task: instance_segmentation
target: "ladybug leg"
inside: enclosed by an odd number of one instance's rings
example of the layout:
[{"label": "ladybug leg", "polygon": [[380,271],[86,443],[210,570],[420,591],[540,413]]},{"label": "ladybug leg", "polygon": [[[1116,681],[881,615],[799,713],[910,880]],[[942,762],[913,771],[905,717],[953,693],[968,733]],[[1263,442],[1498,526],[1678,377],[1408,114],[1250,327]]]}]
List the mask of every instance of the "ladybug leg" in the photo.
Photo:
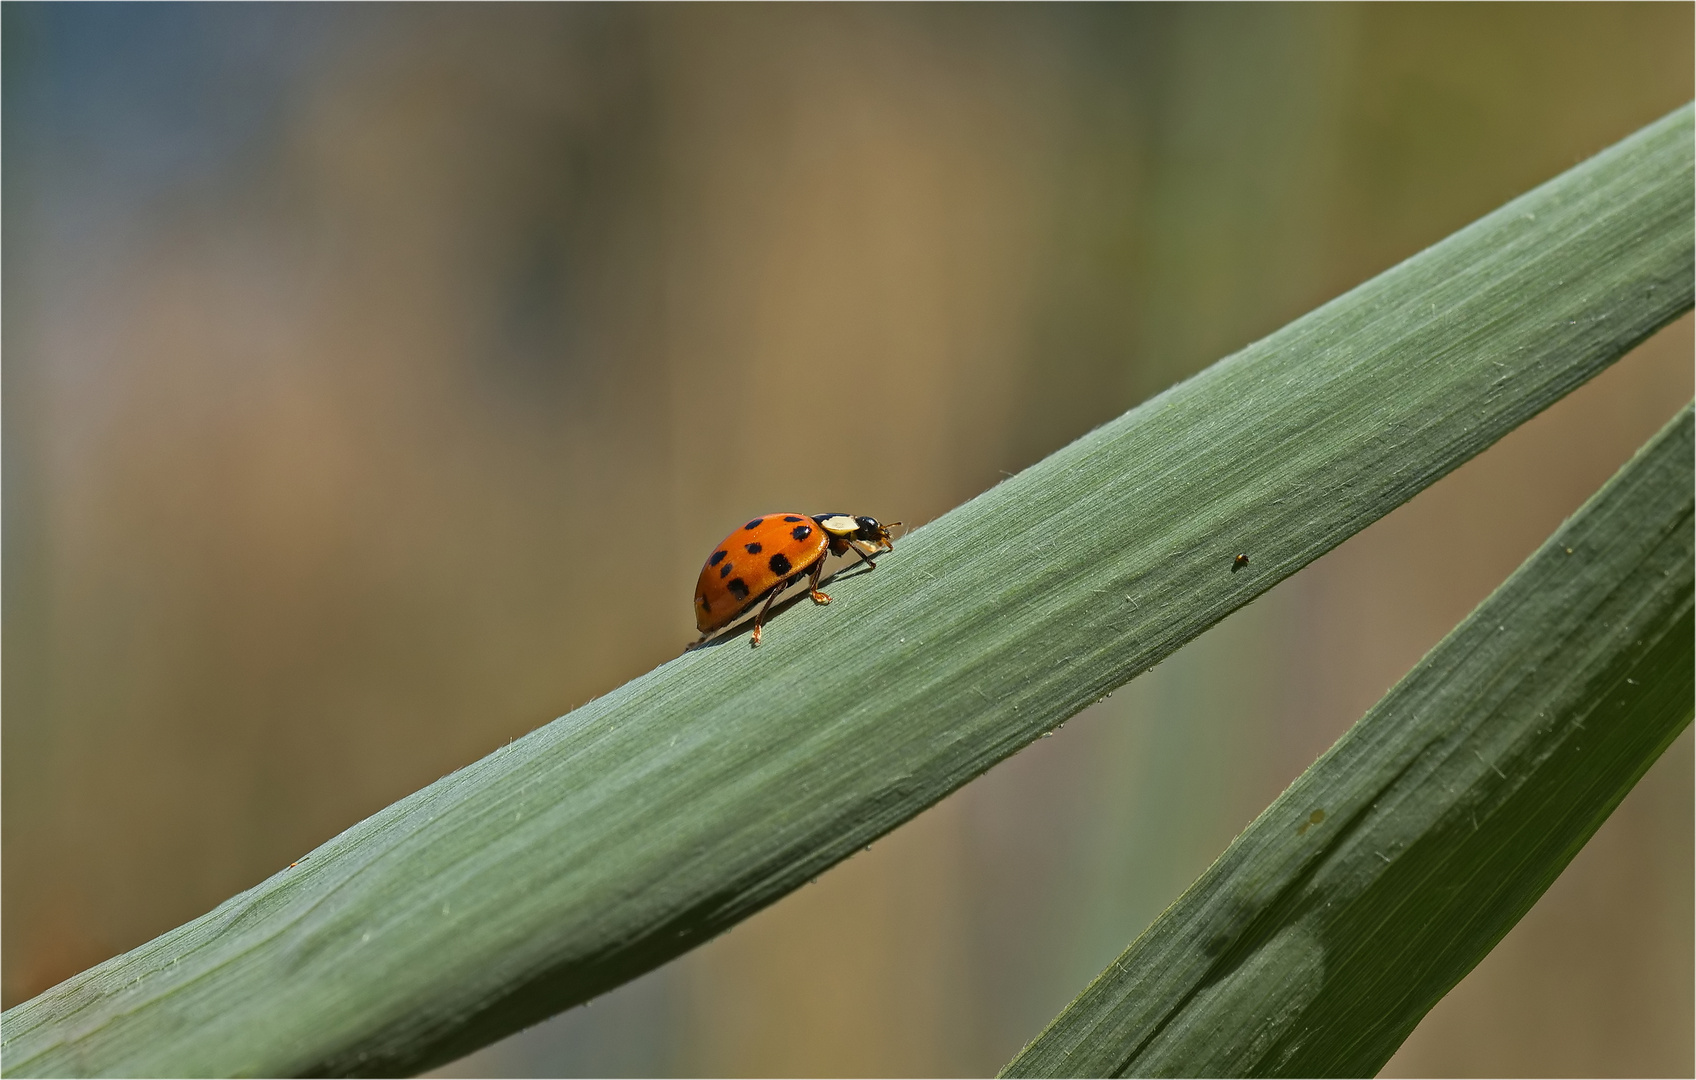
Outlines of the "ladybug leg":
[{"label": "ladybug leg", "polygon": [[779,594],[783,592],[786,583],[781,582],[770,590],[766,600],[755,620],[751,641],[751,647],[757,647],[760,643],[763,621],[772,604]]},{"label": "ladybug leg", "polygon": [[814,603],[822,605],[831,603],[830,596],[822,592],[818,588],[826,560],[821,556],[814,565],[810,577],[809,586],[810,596]]},{"label": "ladybug leg", "polygon": [[859,557],[859,559],[867,565],[869,569],[875,569],[877,564],[870,558],[856,545],[851,545],[850,550]]}]

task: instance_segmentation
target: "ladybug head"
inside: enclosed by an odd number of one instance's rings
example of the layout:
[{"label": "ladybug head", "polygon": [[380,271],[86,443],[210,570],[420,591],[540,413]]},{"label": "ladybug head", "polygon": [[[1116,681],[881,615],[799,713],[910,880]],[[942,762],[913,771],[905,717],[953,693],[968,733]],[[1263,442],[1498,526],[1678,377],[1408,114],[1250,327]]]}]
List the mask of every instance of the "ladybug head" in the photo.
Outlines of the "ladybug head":
[{"label": "ladybug head", "polygon": [[[852,516],[844,514],[815,515],[814,519],[833,539],[833,544],[851,546],[865,555],[874,555],[881,551],[891,551],[893,547],[888,527],[869,516]],[[840,554],[845,547],[833,547]]]},{"label": "ladybug head", "polygon": [[859,516],[854,519],[857,525],[855,532],[855,538],[865,542],[877,545],[886,549],[892,549],[892,542],[888,527],[883,525],[874,518],[867,516]]}]

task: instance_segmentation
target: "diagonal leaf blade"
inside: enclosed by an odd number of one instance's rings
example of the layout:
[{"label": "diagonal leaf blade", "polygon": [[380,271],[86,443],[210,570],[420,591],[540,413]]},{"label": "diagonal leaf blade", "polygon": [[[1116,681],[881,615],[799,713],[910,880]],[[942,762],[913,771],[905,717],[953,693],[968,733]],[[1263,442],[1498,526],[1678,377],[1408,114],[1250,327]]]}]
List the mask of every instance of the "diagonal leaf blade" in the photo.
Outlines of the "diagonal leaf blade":
[{"label": "diagonal leaf blade", "polygon": [[1692,717],[1696,554],[1692,411],[1688,406],[1592,499],[1262,814],[1200,879],[1005,1068],[1004,1076],[1375,1075],[1426,1013],[1521,918]]},{"label": "diagonal leaf blade", "polygon": [[[357,824],[301,861],[199,918],[8,1011],[0,1021],[0,1053],[7,1074],[409,1072],[452,1058],[627,980],[718,934],[914,815],[1160,659],[1462,463],[1692,307],[1692,113],[1687,106],[1391,270],[1121,417],[907,537],[880,572],[839,579],[832,608],[789,611],[754,654],[738,640],[682,656]],[[1248,570],[1229,573],[1237,551],[1252,553]]]}]

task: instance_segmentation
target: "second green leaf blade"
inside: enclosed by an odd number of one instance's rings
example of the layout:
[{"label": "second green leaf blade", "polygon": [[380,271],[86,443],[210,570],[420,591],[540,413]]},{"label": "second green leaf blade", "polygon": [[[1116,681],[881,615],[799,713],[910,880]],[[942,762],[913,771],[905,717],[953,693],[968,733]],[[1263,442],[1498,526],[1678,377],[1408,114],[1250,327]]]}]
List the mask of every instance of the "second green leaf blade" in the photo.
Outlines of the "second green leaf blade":
[{"label": "second green leaf blade", "polygon": [[1526,912],[1692,716],[1693,416],[1688,406],[1573,518],[1255,821],[1182,897],[1005,1069],[1005,1075],[1373,1075],[1423,1016]]}]

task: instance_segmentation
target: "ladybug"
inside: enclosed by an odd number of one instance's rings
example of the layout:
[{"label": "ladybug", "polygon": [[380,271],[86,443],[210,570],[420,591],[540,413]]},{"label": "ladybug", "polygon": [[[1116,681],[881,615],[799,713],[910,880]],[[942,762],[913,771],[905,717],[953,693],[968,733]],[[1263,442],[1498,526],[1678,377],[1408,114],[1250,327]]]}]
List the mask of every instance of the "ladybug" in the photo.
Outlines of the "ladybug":
[{"label": "ladybug", "polygon": [[829,604],[830,597],[817,589],[828,554],[855,553],[869,568],[876,569],[872,557],[894,550],[888,527],[871,517],[833,513],[816,515],[773,513],[754,518],[724,539],[715,549],[702,568],[695,591],[695,613],[701,638],[689,647],[699,646],[711,633],[726,626],[764,599],[765,603],[755,620],[751,645],[759,646],[763,619],[777,596],[803,576],[809,576],[810,598],[817,604]]}]

